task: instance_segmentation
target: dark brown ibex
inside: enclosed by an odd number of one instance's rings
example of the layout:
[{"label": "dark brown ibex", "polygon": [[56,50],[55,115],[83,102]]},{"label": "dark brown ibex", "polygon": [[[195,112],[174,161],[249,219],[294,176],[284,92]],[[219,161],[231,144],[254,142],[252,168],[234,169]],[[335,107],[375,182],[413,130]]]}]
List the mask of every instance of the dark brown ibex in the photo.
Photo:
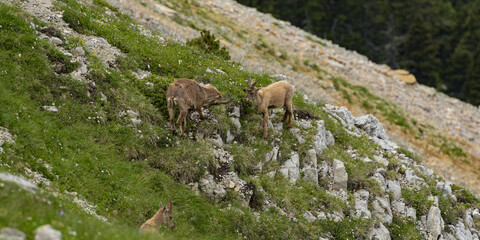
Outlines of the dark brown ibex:
[{"label": "dark brown ibex", "polygon": [[193,80],[182,78],[178,79],[169,86],[166,96],[167,103],[172,130],[175,130],[174,117],[175,108],[178,107],[180,111],[180,114],[176,122],[180,132],[180,136],[184,136],[182,125],[184,121],[184,127],[186,126],[188,109],[192,107],[199,113],[201,119],[203,119],[202,106],[209,107],[207,106],[230,103],[231,99],[223,100],[221,94],[215,87],[202,85]]},{"label": "dark brown ibex", "polygon": [[162,224],[168,227],[169,228],[174,228],[175,226],[173,218],[173,213],[172,204],[169,200],[168,203],[168,207],[164,207],[160,201],[159,205],[159,209],[154,216],[141,225],[140,230],[143,233],[152,233],[157,232]]},{"label": "dark brown ibex", "polygon": [[256,88],[255,85],[258,81],[252,82],[249,78],[248,81],[245,100],[251,101],[258,111],[262,113],[264,117],[262,122],[263,132],[263,137],[266,138],[267,136],[267,126],[269,117],[268,112],[268,108],[276,108],[285,107],[285,112],[282,121],[286,120],[287,116],[289,117],[289,121],[287,127],[291,127],[292,125],[293,109],[292,100],[294,92],[294,86],[289,83],[285,81],[282,81],[270,84],[269,86],[262,88]]}]

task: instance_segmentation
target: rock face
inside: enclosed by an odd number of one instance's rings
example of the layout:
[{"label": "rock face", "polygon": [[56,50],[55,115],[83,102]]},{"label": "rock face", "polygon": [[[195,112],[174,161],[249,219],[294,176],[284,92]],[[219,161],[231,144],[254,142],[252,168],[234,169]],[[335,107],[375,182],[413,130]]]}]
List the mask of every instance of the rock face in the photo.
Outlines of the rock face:
[{"label": "rock face", "polygon": [[314,149],[317,154],[321,154],[323,150],[327,148],[329,145],[333,145],[334,143],[334,138],[332,134],[328,131],[325,128],[323,119],[319,121],[317,121],[317,133],[314,137],[314,143],[313,141]]},{"label": "rock face", "polygon": [[332,189],[338,191],[342,190],[346,191],[347,189],[348,174],[347,173],[343,162],[336,159],[334,159],[332,167],[333,182]]},{"label": "rock face", "polygon": [[385,198],[377,197],[376,198],[373,202],[372,206],[374,215],[378,218],[384,223],[389,224],[392,222],[393,218],[389,200]]},{"label": "rock face", "polygon": [[199,185],[200,190],[204,192],[210,199],[216,202],[219,202],[225,198],[226,194],[226,192],[223,186],[215,182],[214,179],[213,175],[209,174],[207,174],[200,180]]},{"label": "rock face", "polygon": [[292,152],[291,157],[291,159],[287,160],[278,171],[285,177],[291,181],[289,182],[295,183],[300,178],[299,161],[299,156],[297,152]]},{"label": "rock face", "polygon": [[368,209],[369,197],[369,192],[363,189],[358,191],[354,194],[355,198],[355,217],[362,218],[371,218],[371,213]]},{"label": "rock face", "polygon": [[354,121],[355,126],[365,131],[368,135],[372,136],[377,137],[380,139],[388,140],[388,138],[379,120],[372,115],[368,114],[360,117],[355,118]]},{"label": "rock face", "polygon": [[428,235],[432,237],[432,239],[437,239],[440,235],[442,232],[444,228],[444,222],[441,216],[441,212],[439,208],[435,206],[431,206],[427,215],[426,224],[426,228]]},{"label": "rock face", "polygon": [[313,183],[318,184],[318,177],[317,158],[315,149],[311,149],[307,151],[307,155],[304,160],[304,166],[303,170],[304,174],[304,178],[305,180]]},{"label": "rock face", "polygon": [[14,143],[13,138],[13,137],[9,132],[7,128],[1,127],[0,128],[0,153],[4,152],[3,151],[2,145],[5,143]]},{"label": "rock face", "polygon": [[60,231],[56,230],[49,225],[43,225],[35,230],[36,234],[34,239],[37,240],[61,240],[62,236],[62,234]]},{"label": "rock face", "polygon": [[374,228],[373,228],[369,235],[369,239],[372,240],[389,240],[391,239],[390,234],[387,228],[381,223],[380,223]]},{"label": "rock face", "polygon": [[399,183],[400,182],[388,180],[386,182],[388,190],[392,195],[392,200],[400,200],[402,196],[401,187]]}]

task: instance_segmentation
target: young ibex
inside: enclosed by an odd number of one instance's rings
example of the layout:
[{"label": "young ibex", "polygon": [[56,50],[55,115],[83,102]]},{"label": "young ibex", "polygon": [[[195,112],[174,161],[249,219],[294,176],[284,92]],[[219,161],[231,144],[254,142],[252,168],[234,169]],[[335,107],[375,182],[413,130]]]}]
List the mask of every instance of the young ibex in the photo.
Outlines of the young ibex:
[{"label": "young ibex", "polygon": [[175,130],[174,117],[175,107],[179,107],[180,114],[176,123],[180,132],[180,136],[185,136],[182,127],[182,121],[186,127],[188,109],[192,107],[199,113],[201,119],[203,119],[202,106],[209,107],[207,106],[230,103],[231,99],[227,100],[223,100],[220,92],[215,87],[202,85],[193,80],[181,78],[170,84],[170,85],[167,91],[166,97],[171,126],[173,131]]},{"label": "young ibex", "polygon": [[143,233],[153,233],[157,232],[162,224],[168,227],[169,228],[174,228],[175,226],[173,218],[173,212],[172,205],[170,201],[168,201],[168,207],[163,207],[161,201],[159,204],[160,208],[154,216],[141,225],[140,230]]},{"label": "young ibex", "polygon": [[255,85],[258,81],[253,82],[249,79],[248,81],[245,100],[250,100],[259,112],[263,113],[264,118],[262,123],[263,129],[263,137],[266,138],[267,136],[267,126],[269,117],[268,112],[268,108],[276,108],[285,107],[285,112],[282,121],[286,121],[287,115],[289,118],[289,122],[287,127],[291,127],[292,123],[293,111],[292,100],[294,92],[294,86],[289,83],[285,81],[282,81],[271,84],[269,86],[262,88],[256,88]]}]

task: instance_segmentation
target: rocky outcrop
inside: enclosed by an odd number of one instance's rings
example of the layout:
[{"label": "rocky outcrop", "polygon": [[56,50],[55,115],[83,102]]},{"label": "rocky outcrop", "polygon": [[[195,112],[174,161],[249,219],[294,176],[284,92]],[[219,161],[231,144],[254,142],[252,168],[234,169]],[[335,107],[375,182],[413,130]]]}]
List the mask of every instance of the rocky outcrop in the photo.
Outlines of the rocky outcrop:
[{"label": "rocky outcrop", "polygon": [[0,171],[0,181],[11,182],[17,185],[23,189],[30,192],[35,193],[38,188],[37,186],[29,181],[22,177],[7,173],[1,173]]},{"label": "rocky outcrop", "polygon": [[444,222],[441,216],[441,212],[439,208],[435,206],[431,206],[428,212],[428,214],[426,220],[426,228],[428,235],[432,239],[438,239],[444,228]]},{"label": "rocky outcrop", "polygon": [[7,128],[1,127],[0,128],[0,153],[4,152],[3,151],[2,145],[5,143],[14,143],[13,137],[9,132]]},{"label": "rocky outcrop", "polygon": [[294,183],[300,178],[299,161],[299,156],[297,152],[292,152],[291,154],[291,158],[285,162],[282,166],[278,171],[286,178],[290,180],[290,182]]}]

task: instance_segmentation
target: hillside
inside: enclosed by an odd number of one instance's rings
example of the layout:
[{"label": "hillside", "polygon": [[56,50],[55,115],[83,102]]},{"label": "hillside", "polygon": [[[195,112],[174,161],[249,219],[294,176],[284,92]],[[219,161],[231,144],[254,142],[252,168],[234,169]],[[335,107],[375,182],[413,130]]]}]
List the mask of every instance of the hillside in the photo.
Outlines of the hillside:
[{"label": "hillside", "polygon": [[[164,238],[187,239],[427,239],[478,239],[480,226],[479,199],[460,184],[444,180],[427,167],[407,146],[422,147],[404,136],[418,132],[424,121],[433,121],[418,141],[443,139],[435,149],[446,145],[447,150],[438,152],[438,160],[453,151],[455,163],[475,164],[475,150],[459,143],[467,133],[468,126],[450,133],[435,130],[442,118],[430,117],[416,123],[402,112],[410,113],[381,93],[361,86],[357,77],[380,72],[362,67],[356,73],[351,65],[362,60],[375,69],[374,64],[362,57],[310,35],[298,38],[323,49],[295,53],[294,49],[303,45],[292,42],[278,41],[278,32],[260,36],[225,16],[224,11],[249,17],[238,9],[247,10],[266,19],[272,18],[245,7],[224,8],[236,2],[187,1],[173,2],[131,2],[26,0],[22,1],[1,1],[0,10],[0,237],[25,236],[29,239],[46,231],[66,239],[153,239]],[[179,76],[215,85],[232,103],[204,109],[205,121],[192,112],[186,138],[171,134],[167,121],[165,95],[166,87]],[[268,138],[261,138],[260,116],[244,98],[245,78],[258,79],[261,86],[284,79],[296,85],[294,127],[287,130],[280,121],[282,110],[272,112]],[[140,233],[137,228],[157,211],[159,201],[166,203],[168,198],[174,205],[175,229],[161,228],[157,234]],[[198,30],[204,27],[210,29],[229,50],[232,60],[222,51],[206,52],[202,45],[186,44],[186,39],[199,37]],[[450,98],[434,94],[432,103],[442,104]],[[297,59],[313,52],[329,58]],[[392,137],[406,142],[404,149],[391,141]],[[392,80],[392,88],[410,88]],[[466,104],[452,100],[452,106],[468,108]],[[282,28],[299,30],[283,22],[277,21]],[[350,66],[353,71],[339,71],[341,64]],[[367,112],[375,113],[384,124],[386,131],[377,118]],[[472,109],[466,116],[479,113]],[[57,230],[40,227],[46,224]],[[415,85],[421,92],[426,87]],[[295,38],[296,33],[284,33]],[[209,44],[213,41],[199,38]]]},{"label": "hillside", "polygon": [[346,106],[355,114],[360,115],[372,113],[380,120],[387,130],[387,134],[403,147],[419,155],[429,167],[442,176],[454,182],[468,186],[478,194],[480,190],[480,159],[480,112],[478,108],[438,92],[431,88],[418,84],[407,84],[387,66],[375,64],[363,56],[305,32],[296,27],[233,1],[184,1],[176,2],[162,1],[162,5],[155,1],[119,1],[111,0],[110,3],[121,11],[180,43],[185,43],[187,39],[198,37],[200,29],[205,28],[216,34],[231,53],[233,59],[254,72],[274,74],[280,73],[286,75],[295,86],[314,100],[339,106]]}]

